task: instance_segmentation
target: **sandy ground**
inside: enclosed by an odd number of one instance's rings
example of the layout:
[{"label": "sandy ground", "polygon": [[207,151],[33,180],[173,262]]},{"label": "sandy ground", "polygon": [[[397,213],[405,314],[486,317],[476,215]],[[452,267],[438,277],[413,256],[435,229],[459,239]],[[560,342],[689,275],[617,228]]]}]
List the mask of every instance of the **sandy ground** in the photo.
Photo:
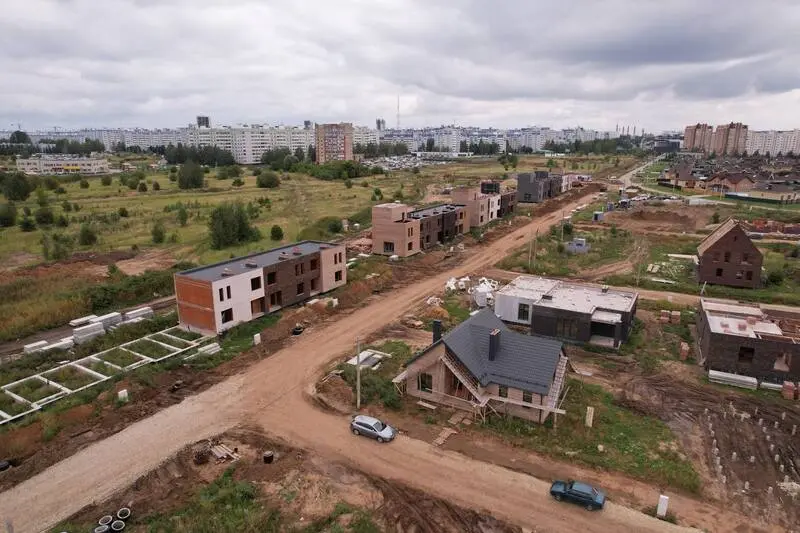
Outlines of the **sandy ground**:
[{"label": "sandy ground", "polygon": [[328,459],[348,463],[367,473],[402,483],[475,510],[484,509],[499,518],[534,531],[635,532],[687,531],[611,502],[602,513],[587,513],[581,509],[558,504],[548,496],[548,482],[498,466],[467,458],[456,452],[437,449],[428,443],[402,436],[376,453],[375,442],[350,436],[346,418],[316,410],[309,399],[309,389],[331,359],[352,349],[357,337],[366,338],[420,303],[425,297],[439,291],[449,276],[459,276],[485,268],[518,246],[518,242],[538,226],[543,230],[558,220],[559,214],[549,214],[479,250],[458,267],[379,298],[370,305],[344,317],[329,326],[311,330],[281,350],[238,375],[135,424],[105,440],[100,441],[0,495],[0,519],[13,521],[16,532],[40,531],[72,515],[86,505],[106,499],[193,442],[223,432],[242,423],[262,427],[269,435],[282,438],[293,446],[309,448]]}]

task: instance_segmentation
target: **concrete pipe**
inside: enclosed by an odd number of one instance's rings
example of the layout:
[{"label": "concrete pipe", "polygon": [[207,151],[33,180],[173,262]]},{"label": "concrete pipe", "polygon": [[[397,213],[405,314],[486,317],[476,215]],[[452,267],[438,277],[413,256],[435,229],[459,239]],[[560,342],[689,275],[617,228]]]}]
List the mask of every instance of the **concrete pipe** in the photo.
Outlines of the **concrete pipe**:
[{"label": "concrete pipe", "polygon": [[124,507],[117,511],[117,518],[124,521],[130,518],[131,514],[131,512],[130,508]]},{"label": "concrete pipe", "polygon": [[120,531],[124,530],[125,526],[125,522],[124,522],[120,520],[115,520],[111,525],[111,530],[114,531]]},{"label": "concrete pipe", "polygon": [[109,525],[114,519],[115,518],[111,515],[104,515],[99,521],[99,525],[103,526],[104,525]]},{"label": "concrete pipe", "polygon": [[102,525],[94,528],[94,533],[106,533],[111,530],[110,529],[108,525]]}]

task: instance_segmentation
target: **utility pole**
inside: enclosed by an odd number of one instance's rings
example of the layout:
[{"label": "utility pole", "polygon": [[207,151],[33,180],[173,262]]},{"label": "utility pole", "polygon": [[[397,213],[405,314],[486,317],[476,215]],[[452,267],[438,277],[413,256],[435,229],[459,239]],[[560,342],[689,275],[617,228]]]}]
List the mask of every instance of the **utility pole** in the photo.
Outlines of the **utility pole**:
[{"label": "utility pole", "polygon": [[532,258],[532,250],[534,242],[534,239],[532,234],[530,242],[529,243],[528,266],[529,272],[531,268]]},{"label": "utility pole", "polygon": [[361,354],[360,345],[360,337],[357,337],[357,344],[356,365],[357,381],[356,385],[357,405],[357,410],[360,410],[361,402],[361,381],[360,352]]},{"label": "utility pole", "polygon": [[528,268],[530,269],[532,274],[533,272],[534,271],[530,268],[535,268],[536,250],[537,243],[538,239],[538,228],[537,228],[534,239],[533,244],[533,266]]},{"label": "utility pole", "polygon": [[564,233],[564,212],[562,209],[561,216],[561,237],[560,239],[563,243]]}]

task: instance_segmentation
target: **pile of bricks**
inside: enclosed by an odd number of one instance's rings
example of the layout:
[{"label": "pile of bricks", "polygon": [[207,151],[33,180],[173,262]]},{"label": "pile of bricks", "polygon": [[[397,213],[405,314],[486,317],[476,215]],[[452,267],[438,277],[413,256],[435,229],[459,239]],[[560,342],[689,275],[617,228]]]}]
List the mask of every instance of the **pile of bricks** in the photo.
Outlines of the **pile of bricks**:
[{"label": "pile of bricks", "polygon": [[782,389],[782,397],[789,400],[793,400],[798,398],[798,393],[800,393],[800,386],[796,386],[793,382],[788,381],[784,381]]},{"label": "pile of bricks", "polygon": [[680,324],[681,320],[681,312],[677,311],[661,310],[659,320],[660,323],[665,323]]},{"label": "pile of bricks", "polygon": [[680,359],[683,361],[687,360],[688,357],[690,352],[690,348],[689,344],[685,342],[681,342],[680,347]]}]

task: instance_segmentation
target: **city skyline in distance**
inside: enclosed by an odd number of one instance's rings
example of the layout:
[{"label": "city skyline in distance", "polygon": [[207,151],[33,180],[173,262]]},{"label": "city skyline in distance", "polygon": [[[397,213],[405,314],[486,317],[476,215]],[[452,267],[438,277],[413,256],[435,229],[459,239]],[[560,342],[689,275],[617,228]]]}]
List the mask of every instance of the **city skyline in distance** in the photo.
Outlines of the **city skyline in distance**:
[{"label": "city skyline in distance", "polygon": [[506,128],[532,125],[613,131],[618,123],[651,132],[682,131],[686,124],[742,122],[757,130],[797,128],[795,114],[786,111],[800,108],[800,53],[792,43],[792,30],[800,25],[800,7],[786,1],[769,1],[770,9],[751,4],[673,2],[668,10],[638,2],[584,2],[567,13],[551,2],[498,5],[487,11],[485,4],[448,0],[432,5],[414,1],[387,0],[372,11],[355,2],[270,2],[269,7],[254,1],[123,0],[55,2],[51,0],[10,0],[0,21],[0,33],[7,43],[0,61],[0,130],[14,129],[19,122],[26,131],[109,127],[173,128],[187,125],[197,114],[210,115],[215,124],[259,123],[301,125],[307,118],[319,122],[347,122],[372,127],[379,116],[393,128],[399,94],[401,127],[455,125]]}]

